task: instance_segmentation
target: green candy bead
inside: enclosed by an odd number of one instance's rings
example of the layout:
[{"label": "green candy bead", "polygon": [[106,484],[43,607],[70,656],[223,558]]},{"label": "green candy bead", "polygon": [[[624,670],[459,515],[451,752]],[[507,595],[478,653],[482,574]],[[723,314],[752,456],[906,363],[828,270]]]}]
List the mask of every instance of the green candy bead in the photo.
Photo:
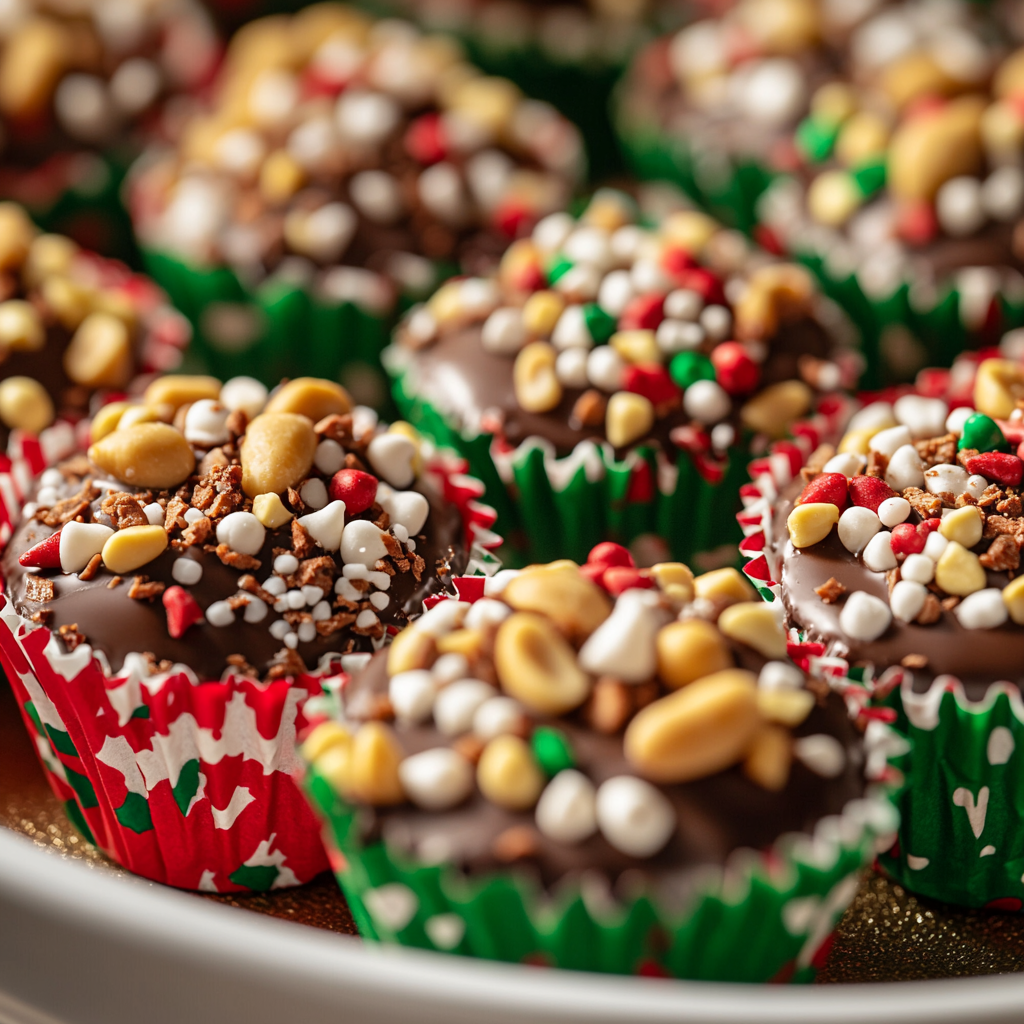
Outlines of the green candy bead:
[{"label": "green candy bead", "polygon": [[562,731],[554,728],[541,726],[534,730],[531,740],[531,745],[534,755],[545,774],[551,777],[566,769],[573,768],[576,763],[568,739]]},{"label": "green candy bead", "polygon": [[562,256],[557,256],[548,271],[548,279],[549,283],[554,284],[571,269],[574,265],[572,261]]},{"label": "green candy bead", "polygon": [[615,332],[617,327],[617,320],[595,303],[588,303],[583,306],[583,315],[586,326],[595,344],[605,344]]},{"label": "green candy bead", "polygon": [[701,380],[715,380],[716,374],[710,359],[702,354],[693,352],[682,352],[674,356],[670,364],[669,371],[674,382],[684,389]]},{"label": "green candy bead", "polygon": [[864,163],[853,170],[852,177],[860,192],[867,198],[875,194],[884,186],[886,178],[886,165],[884,160],[880,159]]},{"label": "green candy bead", "polygon": [[796,131],[796,143],[798,147],[808,160],[814,163],[819,163],[825,160],[831,153],[837,137],[839,126],[812,118],[808,118],[801,122]]},{"label": "green candy bead", "polygon": [[958,444],[958,450],[972,449],[980,452],[1001,451],[1009,451],[1009,445],[998,424],[991,418],[981,413],[975,413],[967,419],[964,425],[962,435]]}]

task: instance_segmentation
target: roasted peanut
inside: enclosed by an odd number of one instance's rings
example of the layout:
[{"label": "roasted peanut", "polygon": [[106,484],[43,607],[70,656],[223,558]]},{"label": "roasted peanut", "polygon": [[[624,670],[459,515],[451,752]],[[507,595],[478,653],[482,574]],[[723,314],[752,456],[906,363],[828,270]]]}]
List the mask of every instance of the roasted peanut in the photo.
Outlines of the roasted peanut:
[{"label": "roasted peanut", "polygon": [[675,601],[688,602],[693,601],[694,593],[694,576],[692,570],[683,563],[666,562],[656,564],[650,568],[649,574],[656,582],[660,590]]},{"label": "roasted peanut", "polygon": [[13,376],[0,383],[0,419],[6,427],[37,433],[49,426],[54,420],[55,412],[52,400],[46,390],[38,381],[26,376]]},{"label": "roasted peanut", "polygon": [[100,407],[90,422],[90,434],[91,442],[95,443],[116,430],[123,415],[131,406],[129,402],[120,401],[109,403]]},{"label": "roasted peanut", "polygon": [[1015,361],[991,358],[981,362],[976,373],[974,388],[974,403],[977,411],[996,419],[1007,419],[1015,409],[1019,400],[1024,399],[1024,368]]},{"label": "roasted peanut", "polygon": [[545,617],[530,612],[517,612],[505,620],[499,628],[495,639],[494,664],[500,682],[505,692],[519,700],[529,708],[543,714],[562,715],[583,703],[591,690],[591,678],[577,666],[575,651]]},{"label": "roasted peanut", "polygon": [[767,689],[759,688],[757,695],[758,709],[764,719],[793,729],[805,720],[814,706],[815,698],[811,692],[801,689]]},{"label": "roasted peanut", "polygon": [[720,225],[710,217],[695,210],[681,210],[668,215],[663,225],[663,234],[674,243],[682,247],[685,251],[699,255],[707,244],[720,229]]},{"label": "roasted peanut", "polygon": [[243,489],[250,498],[268,492],[280,493],[300,482],[308,473],[312,465],[317,443],[317,438],[310,419],[297,413],[263,413],[255,418],[248,426],[240,451],[243,474]]},{"label": "roasted peanut", "polygon": [[796,506],[791,512],[787,520],[787,526],[792,544],[797,548],[809,547],[825,539],[839,520],[839,508],[830,502],[810,502]]},{"label": "roasted peanut", "polygon": [[348,730],[336,722],[330,721],[325,721],[315,727],[302,744],[301,751],[303,758],[310,763],[314,762],[330,748],[340,745],[350,746],[352,737]]},{"label": "roasted peanut", "polygon": [[645,437],[653,426],[655,418],[655,410],[650,400],[644,396],[630,392],[621,391],[612,395],[607,404],[605,423],[605,429],[608,442],[615,448],[624,447]]},{"label": "roasted peanut", "polygon": [[6,116],[21,120],[41,115],[47,107],[59,80],[73,58],[71,36],[68,29],[54,19],[37,17],[26,20],[6,39],[0,64],[0,110]]},{"label": "roasted peanut", "polygon": [[764,724],[755,734],[746,753],[743,769],[749,779],[763,788],[772,792],[782,791],[788,781],[792,758],[792,740],[789,730],[776,725]]},{"label": "roasted peanut", "polygon": [[294,413],[306,416],[315,424],[325,417],[334,414],[344,414],[350,412],[352,408],[351,400],[346,390],[340,385],[325,379],[302,377],[290,381],[278,389],[270,398],[264,410],[265,413]]},{"label": "roasted peanut", "polygon": [[253,502],[253,513],[266,528],[274,529],[285,524],[292,518],[292,514],[284,505],[276,491],[256,496]]},{"label": "roasted peanut", "polygon": [[1002,592],[1003,600],[1007,607],[1008,613],[1012,621],[1018,624],[1024,624],[1024,576],[1018,576],[1005,587]]},{"label": "roasted peanut", "polygon": [[305,172],[299,163],[284,149],[277,149],[268,155],[261,165],[259,180],[259,192],[267,202],[274,205],[286,203],[305,183]]},{"label": "roasted peanut", "polygon": [[506,734],[492,739],[483,750],[477,766],[477,783],[484,796],[492,802],[508,810],[523,811],[534,806],[543,788],[545,779],[528,745],[518,736]]},{"label": "roasted peanut", "polygon": [[108,538],[102,550],[102,560],[107,569],[116,574],[128,573],[145,565],[160,555],[168,547],[168,536],[162,525],[138,525],[116,531]]},{"label": "roasted peanut", "polygon": [[87,388],[121,387],[129,380],[132,370],[132,348],[129,330],[123,321],[106,313],[92,313],[81,322],[64,354],[64,368],[69,378],[77,384]]},{"label": "roasted peanut", "polygon": [[659,363],[661,359],[661,354],[656,341],[655,332],[650,330],[628,330],[615,333],[609,340],[609,345],[629,364],[644,364]]},{"label": "roasted peanut", "polygon": [[405,798],[399,775],[399,765],[402,759],[401,747],[392,729],[381,722],[371,721],[360,726],[353,739],[345,771],[344,790],[346,796],[353,800],[377,806],[400,804]]},{"label": "roasted peanut", "polygon": [[32,304],[24,300],[12,299],[0,304],[0,349],[37,351],[44,346],[46,339],[45,329],[38,312]]},{"label": "roasted peanut", "polygon": [[436,657],[436,643],[433,637],[419,630],[413,624],[395,636],[388,650],[387,665],[388,673],[392,676],[408,671],[430,667]]},{"label": "roasted peanut", "polygon": [[27,256],[32,241],[37,231],[23,208],[12,202],[0,202],[0,270],[5,271],[15,270],[21,267]]},{"label": "roasted peanut", "polygon": [[28,287],[38,287],[48,277],[67,273],[79,249],[71,239],[57,234],[43,234],[36,237],[29,246],[22,274]]},{"label": "roasted peanut", "polygon": [[668,624],[658,632],[656,641],[658,676],[671,688],[681,688],[704,676],[710,675],[733,666],[733,658],[719,630],[711,623],[698,617]]},{"label": "roasted peanut", "polygon": [[546,342],[538,341],[527,344],[517,355],[513,370],[513,382],[516,399],[521,408],[528,412],[543,413],[555,408],[561,402],[563,391],[555,373],[556,350]]},{"label": "roasted peanut", "polygon": [[439,655],[454,653],[463,655],[471,663],[478,657],[483,647],[484,638],[480,630],[464,628],[456,630],[437,639],[437,649]]},{"label": "roasted peanut", "polygon": [[761,601],[736,603],[725,609],[721,614],[718,621],[718,627],[723,634],[752,648],[765,657],[771,659],[785,658],[787,651],[787,644],[785,635],[774,610],[774,606]]},{"label": "roasted peanut", "polygon": [[735,305],[734,322],[736,337],[741,340],[767,340],[774,337],[782,323],[807,310],[816,291],[809,272],[794,264],[771,264],[753,272],[744,291]]},{"label": "roasted peanut", "polygon": [[159,411],[160,418],[169,422],[180,407],[205,399],[216,400],[220,397],[221,382],[214,377],[198,375],[166,375],[157,378],[147,387],[144,396],[145,404]]},{"label": "roasted peanut", "polygon": [[558,320],[565,308],[565,300],[556,292],[549,290],[534,292],[525,302],[522,313],[523,324],[527,332],[535,338],[546,339],[550,337]]},{"label": "roasted peanut", "polygon": [[794,421],[807,413],[813,403],[813,392],[804,382],[797,380],[787,380],[769,386],[744,404],[740,414],[743,425],[749,430],[776,438],[784,436]]},{"label": "roasted peanut", "polygon": [[129,429],[116,430],[92,444],[88,453],[90,460],[104,472],[135,487],[148,488],[171,488],[183,482],[194,470],[195,460],[191,447],[180,432],[163,423],[141,423]]},{"label": "roasted peanut", "polygon": [[606,595],[593,581],[582,575],[574,563],[566,561],[528,567],[510,581],[502,595],[503,600],[518,611],[538,612],[548,617],[562,633],[575,642],[585,640],[611,613],[611,605]]},{"label": "roasted peanut", "polygon": [[669,783],[683,782],[713,774],[735,764],[747,750],[761,722],[757,707],[756,677],[752,673],[736,669],[728,669],[706,677],[648,705],[637,714],[627,728],[624,739],[624,752],[630,763],[651,780]]},{"label": "roasted peanut", "polygon": [[732,567],[726,567],[702,574],[694,579],[694,590],[696,597],[718,602],[727,602],[731,603],[754,600],[758,595],[753,587],[738,570]]},{"label": "roasted peanut", "polygon": [[43,279],[40,288],[45,306],[52,311],[62,325],[69,330],[75,330],[91,312],[91,297],[89,290],[67,276],[53,275]]}]

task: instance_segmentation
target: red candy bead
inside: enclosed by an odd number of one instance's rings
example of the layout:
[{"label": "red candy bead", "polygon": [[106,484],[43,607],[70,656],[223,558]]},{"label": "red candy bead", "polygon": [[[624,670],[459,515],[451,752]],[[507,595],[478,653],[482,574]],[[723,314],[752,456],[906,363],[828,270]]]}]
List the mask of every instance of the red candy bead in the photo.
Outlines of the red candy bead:
[{"label": "red candy bead", "polygon": [[433,113],[427,113],[418,118],[410,124],[405,136],[405,147],[410,156],[420,164],[431,165],[444,160],[447,154],[447,143],[440,115]]},{"label": "red candy bead", "polygon": [[328,490],[331,500],[340,500],[345,502],[347,514],[352,515],[360,513],[370,508],[374,502],[378,485],[378,479],[370,473],[353,469],[342,469],[335,473],[331,480]]},{"label": "red candy bead", "polygon": [[650,400],[655,407],[675,401],[681,396],[681,390],[671,378],[666,368],[658,364],[643,364],[641,365],[631,365],[626,368],[623,379],[623,386],[626,391],[637,393]]},{"label": "red candy bead", "polygon": [[717,381],[724,390],[733,396],[752,392],[757,385],[760,377],[760,368],[747,352],[741,343],[734,341],[727,341],[715,347],[711,353],[710,358],[715,370]]},{"label": "red candy bead", "polygon": [[919,532],[915,524],[903,523],[892,528],[890,542],[893,553],[899,558],[912,554],[917,554],[924,550],[926,539],[925,533]]},{"label": "red candy bead", "polygon": [[22,553],[19,558],[19,564],[24,567],[48,569],[61,568],[59,547],[60,543],[60,529],[49,537]]},{"label": "red candy bead", "polygon": [[164,591],[162,601],[166,612],[168,632],[172,638],[177,639],[184,635],[190,626],[204,618],[204,613],[192,595],[181,586],[173,586]]},{"label": "red candy bead", "polygon": [[682,271],[675,275],[680,288],[696,291],[709,304],[724,304],[725,298],[722,282],[710,271],[701,267],[694,267]]},{"label": "red candy bead", "polygon": [[602,542],[595,546],[588,555],[587,565],[597,564],[606,568],[617,566],[635,568],[635,561],[626,547],[613,542]]},{"label": "red candy bead", "polygon": [[842,512],[847,506],[848,488],[848,481],[843,473],[822,473],[807,484],[802,491],[796,504],[813,503],[830,503],[834,505]]},{"label": "red candy bead", "polygon": [[647,330],[655,330],[664,319],[664,296],[656,294],[647,294],[634,297],[627,305],[619,320],[619,330],[626,330],[642,329]]},{"label": "red candy bead", "polygon": [[934,210],[931,204],[926,202],[915,203],[906,205],[898,211],[896,222],[896,233],[905,241],[912,245],[924,245],[931,241],[938,233],[938,221]]},{"label": "red candy bead", "polygon": [[530,205],[514,197],[509,197],[499,203],[493,215],[495,227],[509,238],[519,238],[530,232],[535,225],[536,221],[535,209]]},{"label": "red candy bead", "polygon": [[642,570],[636,568],[623,566],[612,566],[605,571],[602,581],[604,588],[613,596],[617,596],[630,589],[651,589],[654,585],[654,581],[647,576]]},{"label": "red candy bead", "polygon": [[850,479],[848,486],[849,498],[853,505],[868,508],[877,513],[879,505],[886,499],[897,496],[896,492],[880,478],[861,475],[856,475]]},{"label": "red candy bead", "polygon": [[1005,486],[1018,486],[1024,474],[1024,462],[1016,455],[997,452],[986,452],[966,460],[966,469],[971,474],[979,474],[990,480]]},{"label": "red candy bead", "polygon": [[662,254],[661,263],[666,272],[674,276],[697,266],[696,260],[684,249],[676,247],[669,247]]}]

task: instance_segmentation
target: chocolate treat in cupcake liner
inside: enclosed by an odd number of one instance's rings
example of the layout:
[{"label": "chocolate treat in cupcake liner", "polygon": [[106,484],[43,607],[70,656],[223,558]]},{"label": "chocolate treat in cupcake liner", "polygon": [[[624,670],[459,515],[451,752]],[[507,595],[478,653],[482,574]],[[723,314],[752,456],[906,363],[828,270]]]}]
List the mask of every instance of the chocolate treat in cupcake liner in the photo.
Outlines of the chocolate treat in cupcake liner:
[{"label": "chocolate treat in cupcake liner", "polygon": [[40,233],[20,206],[0,202],[0,493],[0,546],[9,538],[17,507],[33,477],[57,459],[69,454],[78,445],[77,424],[100,402],[119,395],[141,374],[178,367],[191,333],[187,320],[169,306],[159,287],[121,264],[81,249],[67,237]]},{"label": "chocolate treat in cupcake liner", "polygon": [[0,198],[21,201],[45,229],[67,234],[83,245],[126,259],[135,255],[130,224],[120,203],[119,190],[127,167],[148,139],[170,137],[193,97],[209,82],[220,58],[221,46],[207,12],[193,0],[163,0],[117,9],[93,0],[72,4],[51,4],[30,0],[13,9],[0,34]]},{"label": "chocolate treat in cupcake liner", "polygon": [[962,359],[953,371],[926,373],[917,392],[870,404],[855,416],[837,449],[821,448],[793,481],[761,470],[747,496],[748,572],[769,599],[779,601],[793,636],[792,653],[811,673],[836,682],[863,716],[889,722],[908,745],[896,761],[906,780],[897,803],[902,817],[898,841],[880,862],[910,891],[964,906],[1021,909],[1024,892],[1020,857],[1024,784],[1019,770],[1024,723],[1020,691],[1024,648],[1024,582],[1018,574],[1023,523],[1020,494],[1024,425],[1019,400],[1024,394],[1024,365],[1014,359]]},{"label": "chocolate treat in cupcake liner", "polygon": [[224,891],[277,888],[307,881],[326,866],[319,831],[293,781],[296,732],[304,727],[305,700],[336,684],[353,655],[378,649],[422,610],[424,599],[454,590],[458,576],[493,570],[491,512],[479,502],[481,488],[436,457],[401,423],[385,429],[366,408],[354,408],[340,385],[309,378],[293,380],[271,393],[251,377],[220,384],[211,378],[161,377],[149,386],[142,402],[126,409],[108,406],[92,421],[92,447],[42,474],[2,559],[6,593],[0,598],[0,655],[53,787],[85,834],[114,859],[139,875],[184,888]]},{"label": "chocolate treat in cupcake liner", "polygon": [[736,232],[723,229],[701,213],[679,208],[646,226],[631,199],[620,192],[602,191],[578,220],[565,213],[551,216],[506,252],[497,276],[451,281],[401,322],[385,360],[402,414],[438,441],[464,454],[474,474],[484,480],[512,558],[532,560],[565,556],[581,562],[592,545],[608,538],[626,543],[654,534],[675,558],[708,551],[738,540],[734,516],[747,461],[774,439],[800,434],[823,438],[839,429],[847,404],[836,389],[855,382],[861,369],[851,330],[839,311],[819,294],[806,270],[772,261]]},{"label": "chocolate treat in cupcake liner", "polygon": [[458,270],[480,272],[494,265],[507,244],[571,199],[584,168],[579,132],[549,104],[527,99],[509,81],[485,76],[463,59],[457,43],[447,37],[422,35],[414,26],[394,20],[377,21],[341,4],[319,4],[297,14],[260,20],[239,31],[229,49],[211,110],[187,122],[177,149],[152,151],[137,165],[129,192],[136,232],[151,270],[197,327],[197,342],[213,373],[256,373],[266,381],[307,372],[334,377],[374,368],[395,313],[412,298],[430,293],[439,280]]},{"label": "chocolate treat in cupcake liner", "polygon": [[441,600],[341,689],[341,715],[317,725],[303,744],[307,791],[328,827],[338,877],[363,937],[476,957],[605,972],[752,982],[808,979],[876,844],[895,827],[895,814],[879,780],[890,772],[874,746],[865,747],[837,692],[811,682],[786,658],[786,640],[776,615],[732,567],[696,577],[680,562],[637,570],[623,547],[602,543],[582,568],[568,561],[503,571],[482,584],[478,600]]}]

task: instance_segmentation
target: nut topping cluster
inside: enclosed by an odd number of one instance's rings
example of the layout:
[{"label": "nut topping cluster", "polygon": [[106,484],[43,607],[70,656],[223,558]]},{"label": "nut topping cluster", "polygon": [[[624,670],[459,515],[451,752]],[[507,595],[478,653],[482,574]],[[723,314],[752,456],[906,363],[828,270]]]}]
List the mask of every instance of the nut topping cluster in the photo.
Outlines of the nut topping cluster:
[{"label": "nut topping cluster", "polygon": [[[371,410],[352,406],[345,389],[327,380],[300,377],[270,393],[254,378],[236,378],[222,385],[213,378],[165,376],[152,382],[140,403],[111,403],[93,419],[90,451],[44,473],[6,558],[9,591],[22,613],[47,626],[64,616],[61,601],[77,615],[97,612],[74,603],[84,581],[124,594],[123,600],[99,590],[94,599],[107,607],[107,615],[94,620],[103,637],[64,620],[60,632],[68,647],[88,640],[102,649],[126,612],[117,600],[161,602],[166,622],[146,621],[125,643],[149,644],[158,663],[182,636],[195,650],[188,663],[199,671],[224,670],[216,651],[235,651],[225,659],[230,670],[274,679],[307,670],[308,659],[374,649],[406,621],[407,611],[465,567],[465,555],[430,539],[433,488],[425,483],[418,435],[406,424],[379,427]],[[236,648],[208,632],[241,628]]]},{"label": "nut topping cluster", "polygon": [[213,111],[189,122],[177,153],[153,154],[136,176],[131,205],[144,244],[201,264],[228,264],[248,283],[277,271],[335,302],[350,300],[377,314],[389,311],[398,292],[423,293],[435,284],[435,271],[426,260],[486,261],[570,198],[582,169],[582,145],[576,129],[549,105],[525,98],[510,81],[486,77],[468,64],[451,39],[422,35],[413,26],[395,21],[375,22],[342,4],[318,4],[286,19],[268,19],[248,24],[231,43]]},{"label": "nut topping cluster", "polygon": [[838,625],[851,640],[870,642],[882,637],[895,623],[940,624],[949,613],[966,629],[993,629],[1007,622],[1024,623],[1024,577],[1017,576],[1024,533],[1022,491],[1024,428],[1024,366],[1012,360],[991,358],[979,363],[974,379],[973,403],[951,409],[944,399],[908,393],[891,404],[880,401],[867,406],[854,417],[837,450],[819,450],[803,475],[807,481],[786,521],[791,546],[799,551],[814,550],[836,531],[843,549],[871,572],[886,576],[889,601],[859,590],[849,592],[834,578],[818,589],[825,603],[843,603]]},{"label": "nut topping cluster", "polygon": [[[799,266],[763,261],[741,237],[694,210],[680,209],[666,217],[656,230],[640,226],[634,202],[622,192],[600,191],[579,220],[563,212],[542,219],[532,234],[509,247],[494,278],[466,278],[446,283],[426,304],[413,308],[398,330],[399,351],[427,349],[444,336],[476,324],[482,349],[510,361],[516,403],[527,413],[565,415],[574,428],[603,435],[616,450],[641,441],[660,429],[682,448],[725,451],[741,431],[783,437],[793,422],[812,411],[816,393],[854,384],[859,368],[856,357],[821,323],[822,301],[807,272]],[[799,368],[790,379],[780,379],[771,355],[795,322],[812,326],[825,359],[808,352],[786,365]]]},{"label": "nut topping cluster", "polygon": [[541,840],[576,846],[599,834],[617,853],[642,860],[654,856],[673,840],[679,809],[672,799],[679,785],[740,767],[750,786],[773,792],[784,790],[797,760],[824,778],[843,773],[848,755],[840,739],[806,728],[818,701],[799,670],[786,660],[786,639],[776,615],[733,568],[694,577],[685,565],[669,562],[638,570],[623,547],[605,542],[594,549],[584,567],[565,561],[501,572],[486,583],[486,596],[474,602],[442,601],[394,639],[377,686],[367,684],[374,662],[344,690],[344,718],[319,724],[306,741],[303,754],[346,800],[383,809],[409,803],[426,812],[449,812],[473,798],[510,813],[508,827],[493,839],[498,861],[528,857]]}]

